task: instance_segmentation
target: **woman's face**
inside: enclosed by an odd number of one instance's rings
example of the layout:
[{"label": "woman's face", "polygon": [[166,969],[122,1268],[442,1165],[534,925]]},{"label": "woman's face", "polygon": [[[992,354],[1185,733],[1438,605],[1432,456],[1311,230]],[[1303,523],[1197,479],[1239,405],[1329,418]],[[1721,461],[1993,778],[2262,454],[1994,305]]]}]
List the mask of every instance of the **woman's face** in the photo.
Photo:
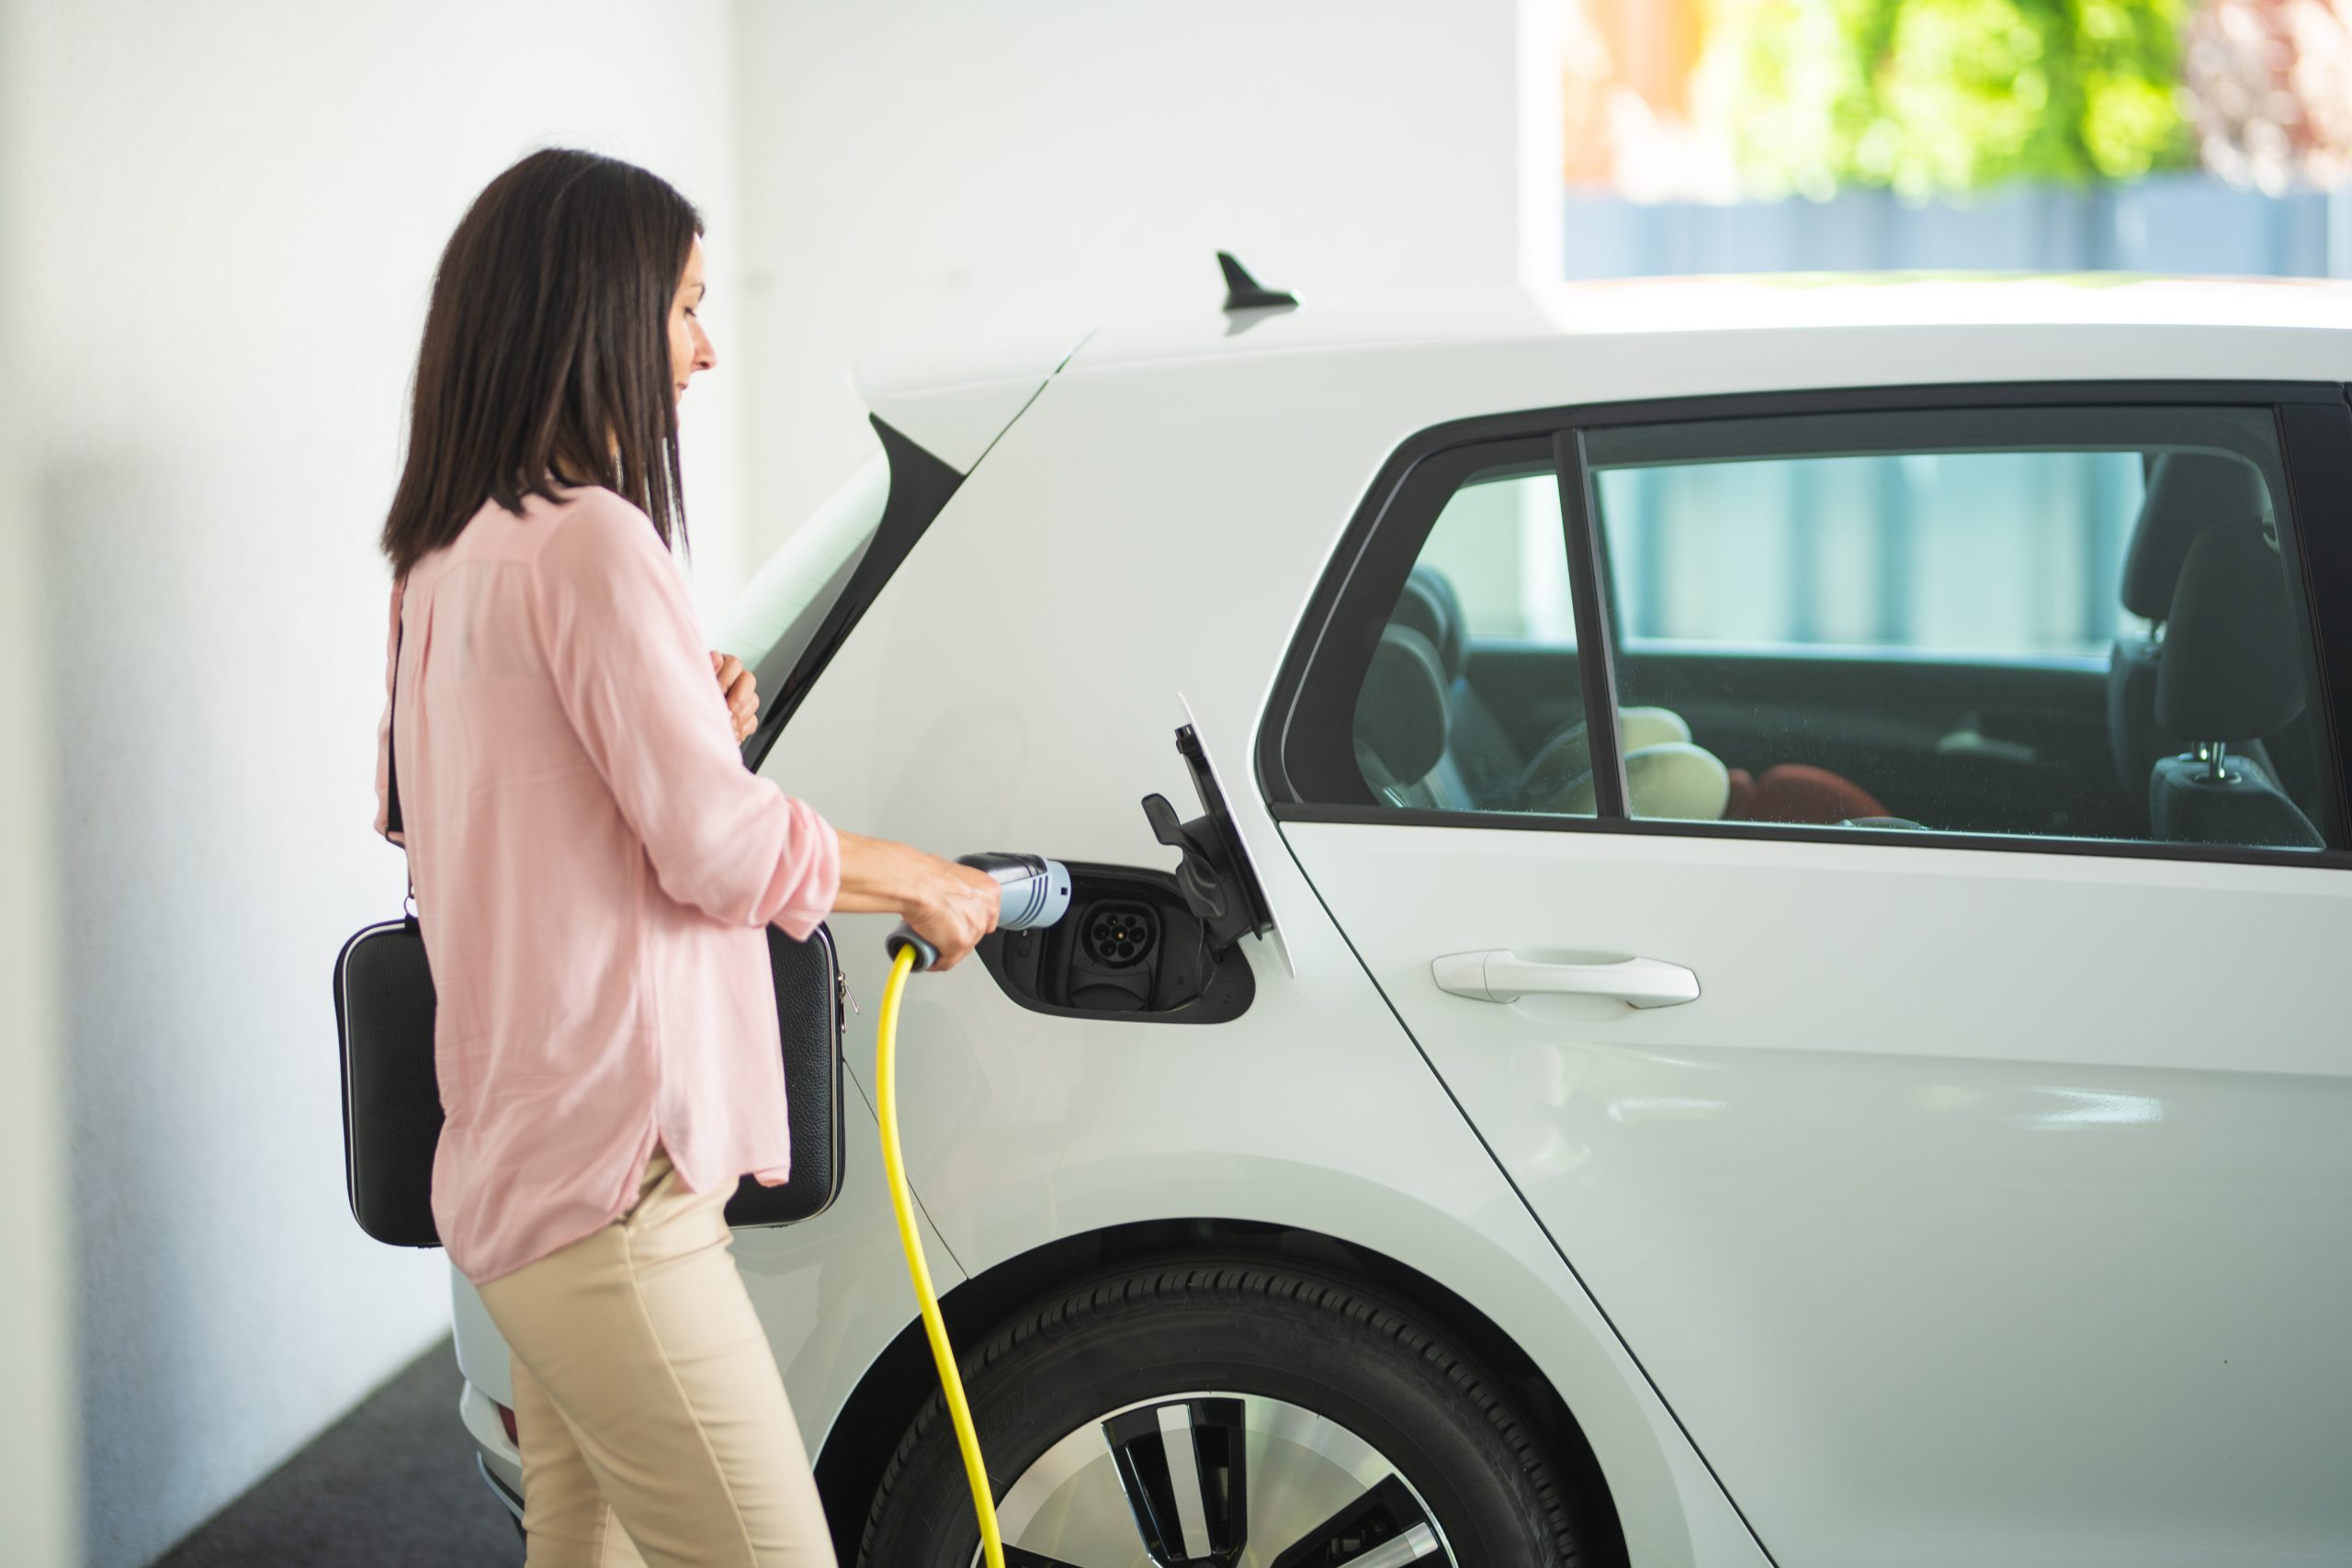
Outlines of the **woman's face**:
[{"label": "woman's face", "polygon": [[669,315],[669,338],[675,395],[681,399],[690,378],[696,371],[715,367],[715,352],[697,315],[705,290],[705,254],[699,236],[693,243]]}]

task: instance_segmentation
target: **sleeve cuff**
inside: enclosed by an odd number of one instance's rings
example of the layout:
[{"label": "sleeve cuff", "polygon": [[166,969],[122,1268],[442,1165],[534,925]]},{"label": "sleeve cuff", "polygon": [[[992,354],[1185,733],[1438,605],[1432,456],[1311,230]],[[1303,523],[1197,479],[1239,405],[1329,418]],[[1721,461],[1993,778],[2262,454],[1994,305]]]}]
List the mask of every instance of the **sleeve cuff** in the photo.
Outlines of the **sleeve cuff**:
[{"label": "sleeve cuff", "polygon": [[790,896],[771,920],[795,941],[805,941],[830,912],[838,896],[840,878],[840,840],[835,828],[803,802],[792,801],[794,811],[808,839],[809,860]]}]

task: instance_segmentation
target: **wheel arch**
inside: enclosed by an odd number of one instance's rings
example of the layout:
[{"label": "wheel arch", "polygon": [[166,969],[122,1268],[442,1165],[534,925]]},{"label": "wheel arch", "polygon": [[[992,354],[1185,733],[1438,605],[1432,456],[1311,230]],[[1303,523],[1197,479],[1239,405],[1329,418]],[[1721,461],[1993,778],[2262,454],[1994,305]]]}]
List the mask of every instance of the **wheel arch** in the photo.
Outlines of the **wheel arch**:
[{"label": "wheel arch", "polygon": [[[1627,1556],[1616,1506],[1582,1426],[1555,1385],[1514,1338],[1479,1308],[1429,1274],[1374,1248],[1318,1231],[1269,1222],[1220,1218],[1182,1218],[1131,1222],[1056,1239],[1004,1260],[951,1289],[940,1303],[953,1342],[967,1347],[1021,1309],[1096,1275],[1143,1262],[1202,1254],[1304,1267],[1357,1284],[1404,1307],[1468,1356],[1510,1393],[1535,1426],[1592,1539],[1585,1544],[1590,1563],[1623,1564]],[[899,1437],[937,1384],[921,1319],[911,1316],[862,1375],[826,1436],[813,1468],[841,1563],[854,1564],[872,1497]]]}]

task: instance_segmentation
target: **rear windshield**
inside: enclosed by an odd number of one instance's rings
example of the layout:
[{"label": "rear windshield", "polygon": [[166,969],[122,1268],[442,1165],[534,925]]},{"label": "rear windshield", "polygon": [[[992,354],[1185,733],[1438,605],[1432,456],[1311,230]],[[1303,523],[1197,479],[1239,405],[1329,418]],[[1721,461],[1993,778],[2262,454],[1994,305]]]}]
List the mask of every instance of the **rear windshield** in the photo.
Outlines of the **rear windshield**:
[{"label": "rear windshield", "polygon": [[763,708],[777,698],[833,605],[841,598],[875,536],[885,512],[890,485],[887,457],[878,449],[788,537],[731,603],[720,619],[717,646],[739,658],[754,675]]}]

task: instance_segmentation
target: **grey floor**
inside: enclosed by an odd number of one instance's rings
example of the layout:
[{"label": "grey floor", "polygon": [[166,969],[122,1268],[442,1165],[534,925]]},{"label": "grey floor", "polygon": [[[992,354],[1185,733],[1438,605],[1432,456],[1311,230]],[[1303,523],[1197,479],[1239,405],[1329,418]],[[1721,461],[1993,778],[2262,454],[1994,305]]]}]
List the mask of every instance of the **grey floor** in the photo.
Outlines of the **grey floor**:
[{"label": "grey floor", "polygon": [[472,1446],[458,1423],[456,1407],[461,1382],[451,1341],[445,1338],[398,1373],[367,1401],[204,1525],[154,1565],[160,1568],[388,1568],[431,1564],[457,1568],[515,1568],[523,1559],[521,1538],[476,1471]]}]

